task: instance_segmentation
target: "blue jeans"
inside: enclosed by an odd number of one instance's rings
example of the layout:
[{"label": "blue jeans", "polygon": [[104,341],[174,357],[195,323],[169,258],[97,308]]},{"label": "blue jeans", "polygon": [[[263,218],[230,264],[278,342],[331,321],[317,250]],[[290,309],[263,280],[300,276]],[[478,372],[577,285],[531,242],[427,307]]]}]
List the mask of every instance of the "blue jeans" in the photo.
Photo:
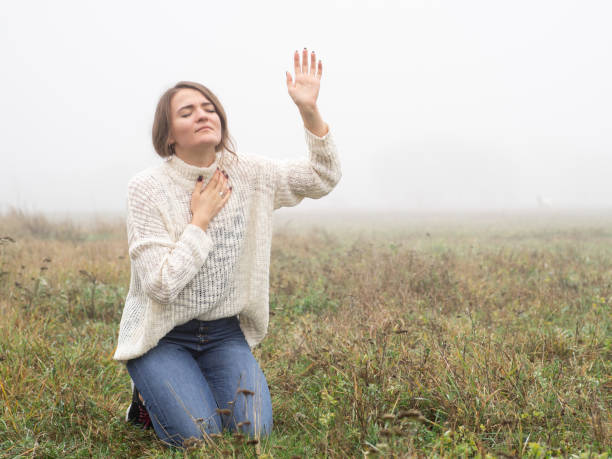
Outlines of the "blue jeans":
[{"label": "blue jeans", "polygon": [[238,429],[251,436],[268,435],[272,427],[272,410],[269,390],[266,379],[251,351],[240,328],[237,316],[206,322],[195,319],[176,327],[160,340],[158,345],[143,355],[127,362],[127,369],[136,387],[144,399],[156,433],[163,442],[173,446],[182,446],[183,440],[191,437],[202,438],[204,434],[218,433],[223,429],[234,430]]}]

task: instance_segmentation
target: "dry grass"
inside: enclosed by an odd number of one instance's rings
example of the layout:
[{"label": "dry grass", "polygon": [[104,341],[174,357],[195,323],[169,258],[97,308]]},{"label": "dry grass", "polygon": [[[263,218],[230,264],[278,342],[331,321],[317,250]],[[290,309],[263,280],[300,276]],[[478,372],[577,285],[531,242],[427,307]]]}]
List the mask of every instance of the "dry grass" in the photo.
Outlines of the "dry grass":
[{"label": "dry grass", "polygon": [[[612,446],[612,218],[595,215],[506,215],[397,217],[379,215],[374,218],[353,218],[315,223],[295,217],[280,219],[273,246],[271,280],[271,322],[269,336],[255,352],[267,376],[273,399],[275,430],[272,436],[255,446],[226,436],[205,447],[193,448],[187,455],[290,457],[429,456],[457,457],[564,456],[610,453]],[[71,223],[54,223],[15,212],[0,218],[0,236],[11,236],[0,245],[0,437],[0,451],[3,456],[65,457],[69,456],[160,457],[169,455],[149,431],[143,432],[125,424],[122,417],[130,397],[127,371],[111,359],[129,278],[129,263],[123,229],[119,224],[87,229]]]}]

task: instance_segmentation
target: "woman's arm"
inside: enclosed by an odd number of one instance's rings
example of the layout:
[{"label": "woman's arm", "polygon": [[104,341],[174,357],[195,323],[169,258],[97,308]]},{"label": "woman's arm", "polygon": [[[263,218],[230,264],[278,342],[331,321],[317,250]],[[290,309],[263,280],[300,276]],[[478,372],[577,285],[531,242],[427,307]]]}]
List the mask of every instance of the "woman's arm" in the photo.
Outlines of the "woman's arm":
[{"label": "woman's arm", "polygon": [[161,203],[168,199],[159,183],[151,177],[133,179],[128,186],[128,212],[127,216],[129,255],[146,294],[157,302],[165,304],[175,299],[201,268],[213,246],[211,237],[205,232],[210,222],[226,204],[233,189],[227,186],[227,179],[218,169],[210,180],[204,187],[202,177],[198,179],[191,196],[190,207],[192,218],[177,241],[173,241],[167,229],[172,223],[169,215],[165,215]]},{"label": "woman's arm", "polygon": [[341,176],[340,165],[335,145],[327,124],[323,121],[316,104],[318,96],[322,71],[322,64],[320,60],[316,65],[316,55],[312,51],[308,65],[308,50],[303,49],[301,63],[299,53],[295,51],[294,60],[295,82],[287,71],[287,85],[289,94],[298,108],[304,124],[307,144],[310,158],[274,165],[274,173],[275,193],[274,208],[297,205],[304,197],[319,198],[329,193],[338,182]]},{"label": "woman's arm", "polygon": [[145,293],[151,298],[159,303],[166,304],[172,301],[194,277],[204,263],[213,245],[212,239],[201,227],[192,223],[188,224],[177,241],[173,241],[167,229],[170,224],[169,217],[158,204],[161,200],[156,198],[160,191],[158,182],[150,178],[131,180],[128,189],[127,214],[128,241],[130,258]]},{"label": "woman's arm", "polygon": [[305,135],[310,157],[297,160],[272,163],[274,190],[274,209],[287,206],[296,206],[304,197],[317,199],[329,193],[335,186],[341,178],[341,169],[336,149],[331,132],[322,137],[315,136],[312,132],[305,130]]}]

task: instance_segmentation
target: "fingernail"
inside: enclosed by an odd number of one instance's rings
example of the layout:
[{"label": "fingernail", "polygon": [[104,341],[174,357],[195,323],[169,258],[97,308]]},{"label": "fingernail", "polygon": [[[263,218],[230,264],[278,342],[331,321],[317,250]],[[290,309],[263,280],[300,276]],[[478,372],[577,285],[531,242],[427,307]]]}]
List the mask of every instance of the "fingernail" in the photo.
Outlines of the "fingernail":
[{"label": "fingernail", "polygon": [[229,178],[229,176],[227,172],[226,171],[222,171],[226,178]]},{"label": "fingernail", "polygon": [[229,190],[232,190],[234,188],[231,186],[230,185]]},{"label": "fingernail", "polygon": [[203,176],[202,175],[198,176],[198,177],[197,181],[200,182],[203,180]]}]

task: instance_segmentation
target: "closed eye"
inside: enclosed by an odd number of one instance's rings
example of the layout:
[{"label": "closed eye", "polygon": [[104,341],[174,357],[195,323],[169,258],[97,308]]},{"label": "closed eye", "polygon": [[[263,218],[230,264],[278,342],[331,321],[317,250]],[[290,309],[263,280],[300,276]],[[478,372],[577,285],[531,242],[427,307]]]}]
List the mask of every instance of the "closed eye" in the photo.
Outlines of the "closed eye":
[{"label": "closed eye", "polygon": [[[184,114],[180,115],[181,117],[186,118],[190,116],[194,112],[185,112]],[[206,108],[205,111],[208,113],[216,113],[216,110],[213,108],[209,108],[211,109]],[[209,105],[208,103],[207,105]]]}]

